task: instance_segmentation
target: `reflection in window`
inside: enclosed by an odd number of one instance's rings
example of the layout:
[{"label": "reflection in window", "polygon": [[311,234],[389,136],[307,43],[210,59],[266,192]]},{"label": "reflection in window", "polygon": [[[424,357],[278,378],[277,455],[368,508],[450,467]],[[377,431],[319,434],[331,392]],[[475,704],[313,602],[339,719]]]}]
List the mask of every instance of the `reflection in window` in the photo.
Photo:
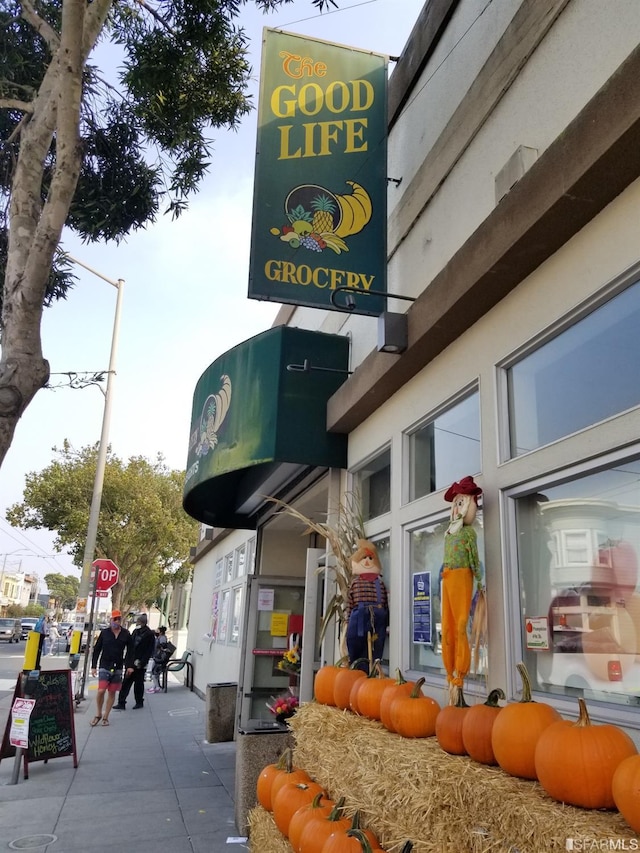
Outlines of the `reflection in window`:
[{"label": "reflection in window", "polygon": [[241,620],[242,592],[242,587],[233,590],[233,594],[231,608],[231,628],[230,643],[237,644],[239,640]]},{"label": "reflection in window", "polygon": [[521,360],[507,371],[511,455],[516,456],[561,438],[640,404],[640,385],[628,378],[640,374],[640,282],[638,282]]},{"label": "reflection in window", "polygon": [[369,520],[390,511],[391,458],[389,449],[387,449],[357,471],[356,477],[357,487],[361,497],[363,520]]},{"label": "reflection in window", "polygon": [[223,590],[220,606],[219,618],[218,641],[222,643],[226,643],[228,634],[229,610],[230,590]]},{"label": "reflection in window", "polygon": [[409,437],[410,475],[410,501],[448,486],[465,476],[481,472],[479,394],[475,392],[414,432]]},{"label": "reflection in window", "polygon": [[246,572],[246,545],[243,545],[236,549],[236,577],[242,577]]},{"label": "reflection in window", "polygon": [[523,625],[526,617],[541,617],[547,628],[547,648],[534,650],[523,631],[526,658],[534,686],[540,690],[626,704],[639,704],[640,684],[640,596],[638,590],[638,556],[640,552],[640,460],[618,464],[606,470],[576,478],[564,484],[545,488],[516,500],[516,514]]},{"label": "reflection in window", "polygon": [[224,560],[225,568],[224,570],[225,582],[229,582],[233,579],[234,565],[234,556],[233,551],[225,556]]},{"label": "reflection in window", "polygon": [[220,586],[222,582],[223,574],[223,559],[218,559],[215,564],[214,588]]},{"label": "reflection in window", "polygon": [[[410,542],[410,605],[411,609],[410,630],[410,669],[415,671],[446,676],[441,655],[441,614],[440,571],[443,560],[445,533],[449,525],[449,517],[439,522],[425,526],[412,532]],[[477,533],[478,551],[483,571],[484,567],[484,539],[482,510],[478,509],[474,527]],[[468,680],[486,673],[486,650],[482,650],[477,673],[468,675]]]}]

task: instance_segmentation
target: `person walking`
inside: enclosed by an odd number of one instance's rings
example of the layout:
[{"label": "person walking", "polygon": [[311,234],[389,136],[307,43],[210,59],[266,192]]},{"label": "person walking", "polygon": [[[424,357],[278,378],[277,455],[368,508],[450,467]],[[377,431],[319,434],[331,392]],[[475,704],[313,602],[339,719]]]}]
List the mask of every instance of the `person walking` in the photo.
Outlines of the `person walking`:
[{"label": "person walking", "polygon": [[125,661],[125,676],[119,692],[118,702],[115,706],[115,710],[126,710],[126,701],[131,688],[133,686],[135,701],[134,710],[143,708],[144,700],[144,679],[147,665],[154,652],[156,640],[155,634],[149,627],[147,614],[141,612],[136,621],[136,627],[133,632]]},{"label": "person walking", "polygon": [[60,634],[56,623],[51,623],[49,627],[48,640],[49,638],[49,656],[57,655],[59,651]]},{"label": "person walking", "polygon": [[91,727],[97,726],[102,719],[102,726],[109,726],[109,716],[122,681],[122,672],[125,655],[128,651],[131,640],[131,634],[121,624],[122,618],[120,610],[112,610],[110,626],[100,632],[93,649],[91,674],[95,677],[99,660],[98,681],[98,690],[96,696],[96,714],[90,722]]}]

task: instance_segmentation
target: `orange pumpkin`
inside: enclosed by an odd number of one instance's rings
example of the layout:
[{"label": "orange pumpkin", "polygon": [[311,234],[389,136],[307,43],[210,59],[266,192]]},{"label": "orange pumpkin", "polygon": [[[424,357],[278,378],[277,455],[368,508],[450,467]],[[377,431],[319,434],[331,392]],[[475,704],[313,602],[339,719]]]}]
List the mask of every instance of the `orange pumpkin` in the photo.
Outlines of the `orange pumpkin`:
[{"label": "orange pumpkin", "polygon": [[366,673],[360,669],[354,668],[357,664],[357,661],[348,668],[343,669],[336,675],[334,683],[334,700],[333,704],[337,707],[344,710],[350,708],[350,694],[354,683],[359,679],[366,678]]},{"label": "orange pumpkin", "polygon": [[268,811],[272,811],[272,790],[274,781],[279,777],[291,773],[294,768],[292,766],[292,756],[291,749],[285,749],[276,763],[268,765],[261,771],[257,781],[257,801]]},{"label": "orange pumpkin", "polygon": [[380,849],[378,840],[371,830],[365,830],[360,827],[360,814],[356,812],[350,825],[347,829],[339,829],[329,836],[321,849],[321,853],[364,853],[373,853]]},{"label": "orange pumpkin", "polygon": [[317,794],[311,802],[298,809],[291,818],[288,829],[288,840],[295,853],[299,853],[301,836],[306,827],[311,823],[325,819],[330,815],[336,804],[321,792]]},{"label": "orange pumpkin", "polygon": [[338,831],[345,832],[351,828],[352,820],[344,816],[344,798],[341,799],[326,818],[314,819],[307,823],[300,837],[298,853],[321,853],[325,841],[333,834]]},{"label": "orange pumpkin", "polygon": [[314,680],[314,696],[317,702],[321,704],[332,706],[334,705],[334,689],[335,679],[338,673],[344,668],[344,663],[349,659],[345,657],[339,660],[335,665],[326,665],[320,668],[316,674]]},{"label": "orange pumpkin", "polygon": [[312,802],[317,794],[324,794],[322,787],[314,781],[306,782],[286,782],[274,796],[272,801],[273,807],[273,817],[277,827],[283,835],[287,836],[290,821],[297,810]]},{"label": "orange pumpkin", "polygon": [[470,708],[463,721],[462,734],[463,743],[467,754],[477,762],[488,765],[493,765],[497,764],[491,741],[492,731],[496,717],[502,710],[497,701],[505,699],[505,693],[498,688],[491,691],[485,703],[476,705]]},{"label": "orange pumpkin", "polygon": [[387,730],[391,732],[395,731],[391,718],[391,706],[396,697],[403,696],[407,696],[411,694],[415,683],[406,680],[401,671],[397,668],[395,681],[391,684],[387,686],[383,692],[380,702],[380,720]]},{"label": "orange pumpkin", "polygon": [[289,758],[288,767],[274,778],[271,787],[271,811],[273,811],[273,806],[276,796],[281,788],[285,785],[291,782],[296,783],[306,783],[312,781],[305,769],[293,767]]},{"label": "orange pumpkin", "polygon": [[352,712],[356,714],[360,714],[358,698],[360,689],[362,688],[370,676],[364,679],[358,679],[354,682],[350,692],[349,703],[349,707]]},{"label": "orange pumpkin", "polygon": [[626,758],[619,764],[613,776],[612,783],[612,792],[615,805],[625,820],[634,831],[640,834],[640,755],[634,755]]},{"label": "orange pumpkin", "polygon": [[466,754],[462,736],[462,726],[466,715],[470,709],[465,700],[462,688],[458,688],[454,703],[442,708],[436,719],[435,734],[439,744],[443,750],[451,754],[460,755]]},{"label": "orange pumpkin", "polygon": [[505,706],[495,720],[492,731],[492,746],[495,757],[500,767],[510,775],[533,780],[537,778],[535,766],[535,751],[539,737],[548,726],[562,719],[559,713],[550,705],[532,700],[530,679],[524,663],[518,663],[517,668],[523,683],[522,697],[520,701]]},{"label": "orange pumpkin", "polygon": [[425,679],[421,678],[414,684],[411,694],[396,696],[391,706],[391,719],[393,730],[403,737],[410,738],[418,738],[434,736],[436,720],[441,709],[439,704],[433,699],[422,694],[421,689]]},{"label": "orange pumpkin", "polygon": [[372,669],[372,673],[362,684],[357,693],[357,700],[358,710],[360,714],[374,720],[380,720],[380,704],[383,692],[388,685],[393,684],[394,680],[384,675],[380,665],[380,661],[376,661]]},{"label": "orange pumpkin", "polygon": [[539,782],[548,795],[561,802],[585,808],[615,808],[612,786],[613,775],[623,759],[638,754],[632,739],[616,725],[591,725],[584,699],[579,698],[579,716],[577,722],[562,720],[554,723],[546,728],[539,737],[535,752],[535,768]]}]

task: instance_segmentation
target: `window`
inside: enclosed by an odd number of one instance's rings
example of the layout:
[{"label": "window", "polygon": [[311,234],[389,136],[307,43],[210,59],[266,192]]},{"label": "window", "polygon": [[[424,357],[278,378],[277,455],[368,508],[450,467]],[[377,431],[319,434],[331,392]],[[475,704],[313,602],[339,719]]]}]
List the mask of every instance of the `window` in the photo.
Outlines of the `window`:
[{"label": "window", "polygon": [[242,588],[239,587],[232,590],[231,615],[231,632],[229,642],[233,644],[238,644],[240,633],[242,610]]},{"label": "window", "polygon": [[224,577],[225,583],[229,582],[233,579],[234,565],[234,553],[232,552],[224,556]]},{"label": "window", "polygon": [[218,559],[215,564],[214,588],[220,586],[222,582],[223,572],[223,559]]},{"label": "window", "polygon": [[387,449],[356,471],[357,488],[361,495],[363,520],[369,520],[390,511],[391,458],[389,449]]},{"label": "window", "polygon": [[247,574],[254,574],[255,570],[256,546],[256,538],[252,537],[247,543],[246,570]]},{"label": "window", "polygon": [[409,434],[409,499],[414,500],[446,487],[467,475],[474,474],[481,470],[481,459],[479,393],[477,391]]},{"label": "window", "polygon": [[222,593],[219,616],[218,629],[218,641],[222,643],[226,643],[228,635],[229,613],[230,590],[226,589]]},{"label": "window", "polygon": [[533,617],[543,628],[543,644],[535,649],[525,630],[521,634],[527,663],[534,686],[541,691],[624,704],[640,704],[640,595],[637,590],[640,547],[640,458],[613,465],[597,472],[577,475],[561,484],[552,484],[515,499],[522,627]]},{"label": "window", "polygon": [[243,577],[246,573],[246,545],[244,544],[236,549],[236,577]]},{"label": "window", "polygon": [[[449,518],[416,528],[410,534],[410,632],[410,669],[414,671],[445,676],[445,670],[442,661],[440,571],[443,562],[444,536],[449,524]],[[482,568],[484,565],[484,540],[481,509],[478,509],[474,526],[477,536],[478,550]],[[480,654],[477,670],[467,678],[480,676],[486,673],[486,659]]]},{"label": "window", "polygon": [[640,384],[629,379],[640,374],[640,337],[637,331],[640,324],[640,282],[637,282],[509,368],[507,372],[507,382],[511,456],[516,456],[554,441],[640,404]]}]

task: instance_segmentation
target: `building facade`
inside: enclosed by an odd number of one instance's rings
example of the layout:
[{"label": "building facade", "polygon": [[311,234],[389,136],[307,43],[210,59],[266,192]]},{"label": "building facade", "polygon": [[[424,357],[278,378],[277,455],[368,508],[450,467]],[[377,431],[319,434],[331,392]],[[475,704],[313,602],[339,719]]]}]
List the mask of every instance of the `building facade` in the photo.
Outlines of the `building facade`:
[{"label": "building facade", "polygon": [[[635,378],[640,352],[635,330],[640,309],[640,21],[635,0],[617,0],[615,16],[598,0],[428,0],[389,81],[388,309],[407,336],[394,354],[385,350],[385,329],[373,318],[342,311],[282,307],[276,324],[349,341],[348,364],[335,389],[325,389],[327,435],[346,438],[346,462],[273,456],[269,471],[226,492],[228,511],[210,516],[211,537],[196,548],[190,643],[196,651],[196,683],[237,679],[245,721],[260,719],[265,696],[287,684],[257,642],[262,627],[265,647],[277,636],[273,658],[285,645],[250,589],[277,579],[284,592],[271,611],[304,616],[302,694],[309,694],[313,668],[334,655],[332,642],[317,643],[321,611],[331,592],[331,574],[317,574],[324,545],[264,499],[272,495],[330,520],[341,498],[355,489],[361,494],[368,536],[379,544],[391,603],[387,665],[426,679],[425,689],[441,701],[445,684],[439,637],[439,574],[449,506],[443,496],[451,483],[471,474],[483,491],[476,526],[488,606],[488,641],[466,691],[473,699],[500,685],[512,699],[520,692],[515,663],[526,661],[535,692],[567,715],[575,714],[579,695],[588,699],[593,719],[620,723],[640,742],[640,593],[637,580],[640,549],[640,387]],[[416,580],[430,589],[430,642],[417,629]],[[225,641],[211,640],[215,593],[225,597]],[[225,559],[252,548],[246,572],[226,580]],[[311,370],[297,378],[312,385],[318,380]]]}]

